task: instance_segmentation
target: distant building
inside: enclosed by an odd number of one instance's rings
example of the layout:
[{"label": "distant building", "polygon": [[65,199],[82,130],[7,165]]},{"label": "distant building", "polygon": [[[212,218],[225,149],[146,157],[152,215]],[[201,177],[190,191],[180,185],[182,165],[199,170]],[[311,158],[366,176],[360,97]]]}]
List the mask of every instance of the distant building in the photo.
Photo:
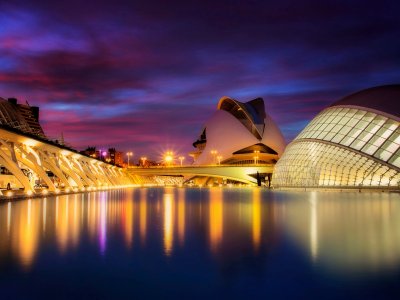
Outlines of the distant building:
[{"label": "distant building", "polygon": [[114,165],[118,166],[122,166],[124,165],[123,158],[123,153],[119,151],[118,151],[114,148],[109,148],[108,151],[98,150],[96,150],[96,147],[89,147],[83,151],[81,151],[82,154],[93,157],[94,158],[102,160]]},{"label": "distant building", "polygon": [[99,153],[100,152],[96,151],[96,147],[88,147],[88,148],[80,152],[83,154],[94,158],[95,158],[99,159],[100,157]]},{"label": "distant building", "polygon": [[17,99],[13,98],[3,99],[5,98],[0,98],[0,124],[4,126],[22,131],[24,133],[32,134],[46,139],[43,129],[39,123],[39,107],[31,106],[27,103],[25,104],[21,104],[17,103]]},{"label": "distant building", "polygon": [[333,187],[337,188],[346,187],[385,187],[400,188],[400,85],[388,85],[367,89],[348,96],[334,103],[317,115],[295,139],[289,144],[281,158],[276,165],[272,181],[274,187]]},{"label": "distant building", "polygon": [[119,166],[123,166],[124,162],[123,161],[123,153],[119,151],[115,151],[117,150],[114,148],[109,148],[108,151],[107,155],[107,159],[109,159],[111,164],[113,164]]}]

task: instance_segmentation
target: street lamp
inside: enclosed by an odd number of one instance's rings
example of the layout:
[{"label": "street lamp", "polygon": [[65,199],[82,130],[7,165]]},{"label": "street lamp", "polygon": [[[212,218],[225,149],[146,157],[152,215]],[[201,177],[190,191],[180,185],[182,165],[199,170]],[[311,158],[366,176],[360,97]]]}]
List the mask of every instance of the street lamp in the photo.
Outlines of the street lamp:
[{"label": "street lamp", "polygon": [[134,155],[133,154],[132,152],[128,152],[126,153],[128,160],[128,169],[130,165],[129,163],[130,159],[130,157]]},{"label": "street lamp", "polygon": [[173,159],[173,152],[171,151],[167,151],[165,155],[164,160],[167,164],[168,165],[170,165],[172,163]]},{"label": "street lamp", "polygon": [[145,167],[145,163],[147,159],[147,157],[141,157],[142,162],[142,166]]},{"label": "street lamp", "polygon": [[183,160],[186,158],[182,156],[179,157],[181,167],[183,164]]},{"label": "street lamp", "polygon": [[216,156],[218,152],[217,150],[211,150],[211,154],[213,155],[213,162],[215,165],[216,161]]},{"label": "street lamp", "polygon": [[258,162],[258,157],[259,159],[258,154],[261,152],[257,150],[255,150],[254,153],[255,154],[254,159],[254,164],[257,164]]},{"label": "street lamp", "polygon": [[218,161],[218,165],[220,165],[222,157],[220,154],[219,156],[217,156]]}]

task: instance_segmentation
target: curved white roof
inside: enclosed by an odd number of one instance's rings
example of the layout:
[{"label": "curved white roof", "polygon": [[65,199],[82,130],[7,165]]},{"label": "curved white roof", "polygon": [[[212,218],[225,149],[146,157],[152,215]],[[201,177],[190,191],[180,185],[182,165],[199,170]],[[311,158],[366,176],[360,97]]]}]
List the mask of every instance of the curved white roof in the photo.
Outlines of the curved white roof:
[{"label": "curved white roof", "polygon": [[286,145],[282,134],[277,126],[270,116],[265,113],[263,99],[259,98],[245,103],[226,97],[222,97],[218,105],[218,109],[205,124],[206,132],[206,146],[194,164],[206,164],[215,163],[215,159],[211,153],[212,149],[218,151],[218,156],[222,156],[223,161],[233,156],[233,153],[245,148],[261,143],[272,149],[279,157],[283,152]]}]

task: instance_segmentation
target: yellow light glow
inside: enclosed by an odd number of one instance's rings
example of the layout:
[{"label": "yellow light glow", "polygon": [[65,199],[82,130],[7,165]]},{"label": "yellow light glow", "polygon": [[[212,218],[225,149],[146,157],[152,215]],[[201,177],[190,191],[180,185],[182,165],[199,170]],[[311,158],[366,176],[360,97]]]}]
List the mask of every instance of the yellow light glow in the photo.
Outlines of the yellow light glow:
[{"label": "yellow light glow", "polygon": [[164,194],[164,248],[165,254],[166,256],[170,256],[172,254],[173,240],[173,194],[171,193],[168,193]]},{"label": "yellow light glow", "polygon": [[253,242],[254,250],[257,252],[259,248],[261,236],[261,206],[260,191],[257,187],[257,189],[253,189],[253,193],[252,214],[252,230]]},{"label": "yellow light glow", "polygon": [[124,224],[125,238],[127,246],[127,247],[131,248],[132,246],[133,241],[134,225],[134,207],[133,192],[131,189],[128,193],[127,197],[125,199],[124,204],[124,208],[122,212],[124,217],[125,222]]},{"label": "yellow light glow", "polygon": [[144,244],[146,239],[147,221],[147,189],[142,189],[140,195],[141,193],[140,204],[139,212],[140,216],[140,220],[139,224],[140,228],[140,235],[141,243]]},{"label": "yellow light glow", "polygon": [[223,231],[223,194],[221,189],[213,189],[210,191],[209,220],[209,232],[211,249],[214,253],[216,251],[222,239]]},{"label": "yellow light glow", "polygon": [[16,221],[15,226],[18,233],[17,238],[15,245],[19,253],[20,262],[24,269],[29,269],[33,262],[36,251],[37,250],[39,233],[39,222],[38,213],[40,202],[35,201],[32,206],[32,201],[28,200],[27,202],[22,202],[21,207],[20,218]]},{"label": "yellow light glow", "polygon": [[185,234],[185,190],[181,189],[178,192],[178,231],[179,241],[180,245],[183,245]]}]

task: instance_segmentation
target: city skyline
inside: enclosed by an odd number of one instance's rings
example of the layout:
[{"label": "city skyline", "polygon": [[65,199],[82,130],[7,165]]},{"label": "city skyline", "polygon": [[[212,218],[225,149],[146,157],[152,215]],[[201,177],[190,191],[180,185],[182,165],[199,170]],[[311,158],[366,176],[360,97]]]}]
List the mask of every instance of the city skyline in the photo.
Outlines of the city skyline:
[{"label": "city skyline", "polygon": [[122,151],[134,151],[136,161],[142,154],[157,160],[165,150],[172,150],[179,154],[186,154],[193,149],[191,145],[215,110],[219,99],[224,95],[243,101],[264,97],[267,111],[279,126],[289,143],[318,112],[335,101],[351,93],[373,86],[398,83],[400,72],[399,42],[400,24],[396,12],[399,6],[395,1],[385,1],[375,4],[358,1],[350,3],[340,1],[298,3],[287,1],[277,3],[258,1],[203,2],[201,6],[182,1],[173,4],[140,2],[133,4],[128,1],[100,2],[94,6],[73,1],[67,3],[12,1],[0,4],[0,97],[17,97],[20,103],[27,101],[41,109],[40,120],[46,134],[56,140],[62,132],[67,143],[80,150],[90,146],[101,148],[115,147]]}]

